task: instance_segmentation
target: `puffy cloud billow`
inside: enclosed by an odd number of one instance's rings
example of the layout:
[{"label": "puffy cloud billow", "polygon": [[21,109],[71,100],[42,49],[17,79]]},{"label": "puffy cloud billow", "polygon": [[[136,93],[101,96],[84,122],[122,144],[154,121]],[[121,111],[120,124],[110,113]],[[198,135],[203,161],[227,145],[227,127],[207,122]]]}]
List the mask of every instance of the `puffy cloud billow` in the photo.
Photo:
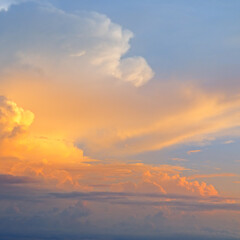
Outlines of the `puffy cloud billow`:
[{"label": "puffy cloud billow", "polygon": [[[86,68],[88,72],[94,72],[104,76],[132,83],[136,87],[143,85],[153,77],[154,73],[144,58],[136,56],[130,57],[122,57],[130,48],[129,40],[134,36],[132,32],[111,21],[107,16],[93,12],[66,13],[47,4],[40,5],[37,3],[30,2],[12,6],[6,13],[0,15],[0,24],[2,44],[0,46],[1,55],[0,60],[2,66],[0,70],[6,70],[12,64],[21,68],[31,68],[47,74],[53,70],[64,71],[69,77],[69,73],[75,73],[78,81],[82,81],[82,73]],[[6,2],[1,8],[7,10],[10,3]],[[7,20],[8,26],[3,25]],[[17,38],[13,37],[17,34]]]},{"label": "puffy cloud billow", "polygon": [[8,138],[12,138],[16,136],[20,133],[26,130],[30,126],[33,121],[34,117],[33,113],[20,107],[14,102],[9,100],[5,97],[4,96],[0,96],[0,140],[2,140]]}]

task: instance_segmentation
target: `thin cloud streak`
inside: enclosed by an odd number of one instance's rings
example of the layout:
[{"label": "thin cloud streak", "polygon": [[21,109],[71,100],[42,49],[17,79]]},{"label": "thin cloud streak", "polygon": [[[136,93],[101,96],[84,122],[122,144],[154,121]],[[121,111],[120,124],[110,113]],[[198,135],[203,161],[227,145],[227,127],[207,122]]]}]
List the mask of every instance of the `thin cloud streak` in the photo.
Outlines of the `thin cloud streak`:
[{"label": "thin cloud streak", "polygon": [[[91,192],[87,193],[81,192],[71,192],[69,193],[49,193],[49,195],[58,198],[62,199],[75,198],[82,200],[101,202],[108,202],[111,204],[136,205],[162,206],[175,207],[182,210],[189,211],[212,211],[217,210],[236,211],[240,211],[240,203],[226,203],[226,201],[233,201],[240,200],[235,198],[213,197],[196,197],[184,195],[162,194],[146,194],[130,193],[108,192]],[[155,198],[158,198],[158,201],[151,201]],[[142,198],[147,198],[148,200],[143,201]],[[130,199],[132,198],[136,198],[139,200]],[[165,199],[164,201],[161,199]]]}]

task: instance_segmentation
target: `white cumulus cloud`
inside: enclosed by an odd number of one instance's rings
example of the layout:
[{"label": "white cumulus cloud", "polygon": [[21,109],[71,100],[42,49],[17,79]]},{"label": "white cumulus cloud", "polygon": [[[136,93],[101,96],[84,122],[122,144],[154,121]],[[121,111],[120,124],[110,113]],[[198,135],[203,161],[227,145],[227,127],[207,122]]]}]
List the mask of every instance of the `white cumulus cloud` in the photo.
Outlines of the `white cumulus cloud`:
[{"label": "white cumulus cloud", "polygon": [[[93,12],[88,12],[68,13],[58,9],[48,4],[41,4],[34,2],[17,5],[17,10],[18,14],[14,16],[14,22],[12,16],[15,12],[10,10],[5,14],[1,16],[0,27],[5,32],[1,37],[3,43],[0,47],[1,56],[0,59],[1,66],[0,71],[5,67],[10,67],[10,64],[18,62],[23,67],[38,69],[43,72],[48,73],[57,68],[66,73],[75,73],[80,81],[83,70],[98,73],[105,78],[121,79],[124,82],[129,82],[138,87],[149,81],[154,75],[152,70],[144,58],[136,56],[125,58],[122,56],[129,50],[130,46],[129,42],[133,36],[132,32],[113,22],[107,16]],[[7,9],[11,3],[16,3],[16,1],[12,1],[2,4],[2,9]],[[11,36],[18,32],[17,39]],[[4,26],[3,22],[8,22],[8,26]]]}]

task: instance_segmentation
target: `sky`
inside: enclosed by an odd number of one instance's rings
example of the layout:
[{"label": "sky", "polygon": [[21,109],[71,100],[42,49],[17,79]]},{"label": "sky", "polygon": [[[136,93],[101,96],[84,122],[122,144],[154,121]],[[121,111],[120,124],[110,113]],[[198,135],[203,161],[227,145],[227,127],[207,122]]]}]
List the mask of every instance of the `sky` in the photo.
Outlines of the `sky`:
[{"label": "sky", "polygon": [[8,240],[43,240],[47,239],[66,240],[154,240],[161,239],[174,240],[189,239],[193,240],[206,239],[235,240],[240,238],[240,66],[240,2],[236,0],[127,0],[118,1],[102,0],[0,0],[0,238]]}]

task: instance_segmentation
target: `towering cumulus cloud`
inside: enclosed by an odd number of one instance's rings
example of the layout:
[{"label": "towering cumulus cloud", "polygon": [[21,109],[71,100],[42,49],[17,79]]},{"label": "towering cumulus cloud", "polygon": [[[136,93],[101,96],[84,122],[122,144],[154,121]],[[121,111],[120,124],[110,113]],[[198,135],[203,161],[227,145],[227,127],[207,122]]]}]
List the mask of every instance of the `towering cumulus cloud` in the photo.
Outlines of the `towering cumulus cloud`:
[{"label": "towering cumulus cloud", "polygon": [[[17,64],[22,68],[27,66],[36,69],[48,74],[53,66],[63,66],[66,72],[67,68],[72,73],[74,72],[78,74],[77,78],[82,78],[78,71],[82,72],[85,68],[88,72],[95,71],[102,75],[129,82],[138,87],[150,80],[153,76],[153,72],[144,58],[135,56],[126,58],[122,57],[130,48],[129,42],[133,35],[129,30],[125,30],[119,25],[112,22],[107,16],[97,13],[80,12],[75,14],[66,13],[48,5],[39,6],[35,3],[28,3],[19,5],[13,6],[10,12],[0,18],[5,21],[0,21],[1,32],[5,32],[1,38],[4,43],[0,47],[1,52],[5,52],[10,62]],[[21,40],[17,42],[12,38],[12,34],[18,33]],[[18,18],[15,20],[19,23],[16,27],[13,16]],[[2,9],[7,9],[7,3],[2,5]],[[0,62],[6,62],[2,54]],[[8,27],[3,23],[8,20]],[[7,51],[5,44],[8,44]]]},{"label": "towering cumulus cloud", "polygon": [[34,118],[34,116],[32,112],[28,111],[25,110],[17,106],[18,105],[14,102],[9,100],[5,97],[4,96],[0,96],[0,141],[7,138],[11,138],[16,136],[23,131],[25,131],[31,124]]}]

